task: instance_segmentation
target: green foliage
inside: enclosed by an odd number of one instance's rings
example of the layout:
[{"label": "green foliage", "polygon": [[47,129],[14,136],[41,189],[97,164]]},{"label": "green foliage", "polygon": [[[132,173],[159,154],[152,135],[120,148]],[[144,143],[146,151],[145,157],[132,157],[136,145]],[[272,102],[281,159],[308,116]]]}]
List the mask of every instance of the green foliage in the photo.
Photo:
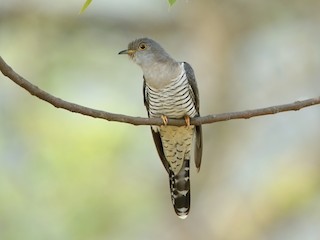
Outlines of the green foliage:
[{"label": "green foliage", "polygon": [[93,0],[86,0],[86,1],[82,7],[80,11],[80,15],[81,14],[85,11],[92,1]]},{"label": "green foliage", "polygon": [[[86,0],[86,1],[82,7],[80,11],[80,15],[81,14],[87,9],[90,4],[91,4],[92,0]],[[174,5],[176,1],[177,0],[168,0],[168,2],[170,6],[170,7]]]},{"label": "green foliage", "polygon": [[172,6],[174,3],[175,5],[176,0],[168,0],[169,5]]}]

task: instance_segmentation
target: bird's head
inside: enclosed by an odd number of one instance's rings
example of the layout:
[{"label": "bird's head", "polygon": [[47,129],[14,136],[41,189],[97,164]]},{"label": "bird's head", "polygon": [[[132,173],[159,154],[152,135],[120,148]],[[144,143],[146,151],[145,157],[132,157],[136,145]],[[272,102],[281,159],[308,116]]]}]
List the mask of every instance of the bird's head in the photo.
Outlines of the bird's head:
[{"label": "bird's head", "polygon": [[129,43],[128,45],[128,49],[119,52],[119,54],[126,54],[136,63],[142,67],[144,67],[154,63],[163,62],[171,59],[170,57],[165,51],[158,43],[151,39],[147,38],[140,38]]}]

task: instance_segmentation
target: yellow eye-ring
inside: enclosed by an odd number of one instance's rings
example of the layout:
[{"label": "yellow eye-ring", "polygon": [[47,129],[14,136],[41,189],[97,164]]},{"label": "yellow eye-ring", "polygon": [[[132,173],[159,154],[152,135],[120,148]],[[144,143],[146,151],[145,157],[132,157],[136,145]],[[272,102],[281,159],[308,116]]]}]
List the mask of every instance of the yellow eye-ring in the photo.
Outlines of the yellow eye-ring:
[{"label": "yellow eye-ring", "polygon": [[142,42],[139,46],[139,49],[142,50],[146,49],[146,45],[143,43]]}]

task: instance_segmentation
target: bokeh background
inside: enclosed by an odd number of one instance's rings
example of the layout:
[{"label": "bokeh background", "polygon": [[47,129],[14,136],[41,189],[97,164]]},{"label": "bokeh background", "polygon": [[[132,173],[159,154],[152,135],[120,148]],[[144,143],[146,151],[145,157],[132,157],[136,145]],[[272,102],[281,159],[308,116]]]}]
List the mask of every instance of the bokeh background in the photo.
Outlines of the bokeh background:
[{"label": "bokeh background", "polygon": [[[156,153],[149,127],[143,126],[138,127],[95,119],[57,109],[34,97],[0,74],[0,240],[54,240],[151,239],[284,240],[320,240],[320,107],[316,106],[297,111],[256,118],[216,123],[204,126],[204,145],[203,164],[200,173],[192,172],[192,205],[189,217],[184,222],[175,216],[170,200],[167,175]],[[195,71],[201,96],[201,115],[244,110],[281,104],[318,96],[320,91],[320,0],[268,0],[189,1],[179,0],[171,9],[165,0],[124,0],[94,1],[83,15],[77,15],[84,1],[42,0],[0,0],[0,54],[17,72],[44,90],[68,101],[103,110],[135,116],[146,116],[142,95],[142,71],[124,56],[116,55],[133,39],[144,36],[156,39],[175,59],[189,62]]]}]

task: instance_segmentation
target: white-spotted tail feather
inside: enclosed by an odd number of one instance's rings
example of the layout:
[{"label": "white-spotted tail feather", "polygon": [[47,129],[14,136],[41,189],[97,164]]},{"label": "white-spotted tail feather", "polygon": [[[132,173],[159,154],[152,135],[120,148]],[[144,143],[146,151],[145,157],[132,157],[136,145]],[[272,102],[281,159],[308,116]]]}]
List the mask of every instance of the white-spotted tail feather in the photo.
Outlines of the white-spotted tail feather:
[{"label": "white-spotted tail feather", "polygon": [[190,175],[189,160],[184,160],[183,166],[182,167],[178,174],[175,175],[173,171],[169,167],[169,180],[171,195],[171,197],[174,209],[179,218],[184,219],[187,217],[190,209]]}]

